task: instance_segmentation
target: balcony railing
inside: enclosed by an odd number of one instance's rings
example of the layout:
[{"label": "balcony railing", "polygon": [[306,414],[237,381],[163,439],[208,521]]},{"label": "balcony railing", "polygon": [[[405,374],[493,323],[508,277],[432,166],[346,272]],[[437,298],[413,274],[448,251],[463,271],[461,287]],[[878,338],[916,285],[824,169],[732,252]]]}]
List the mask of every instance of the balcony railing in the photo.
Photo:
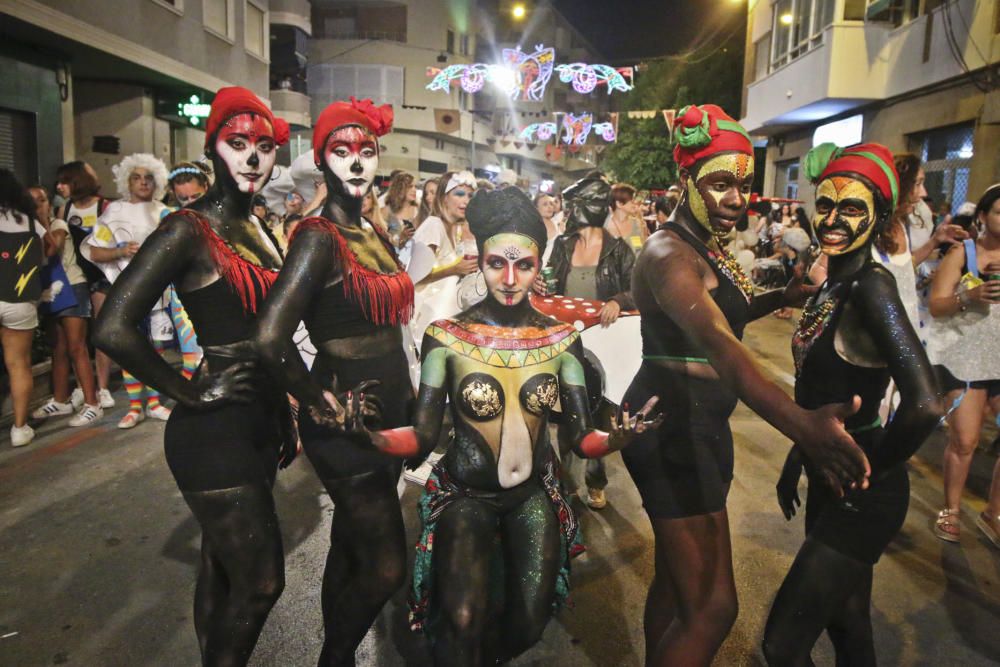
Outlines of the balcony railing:
[{"label": "balcony railing", "polygon": [[405,31],[399,32],[375,31],[333,31],[331,32],[324,32],[321,37],[327,39],[352,40],[372,40],[391,41],[403,43],[407,43],[407,34]]}]

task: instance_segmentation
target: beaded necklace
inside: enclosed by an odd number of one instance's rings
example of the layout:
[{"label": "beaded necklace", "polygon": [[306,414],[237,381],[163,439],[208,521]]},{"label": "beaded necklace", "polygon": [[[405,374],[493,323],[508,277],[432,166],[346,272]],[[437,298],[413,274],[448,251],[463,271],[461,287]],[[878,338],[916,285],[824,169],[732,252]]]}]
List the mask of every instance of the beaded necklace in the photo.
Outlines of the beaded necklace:
[{"label": "beaded necklace", "polygon": [[796,371],[796,378],[800,375],[806,358],[811,347],[822,334],[832,318],[838,299],[831,294],[827,299],[817,305],[815,296],[810,297],[804,308],[796,329],[792,337],[792,350]]},{"label": "beaded necklace", "polygon": [[729,281],[739,289],[748,303],[751,301],[754,295],[754,286],[751,280],[746,276],[737,260],[729,251],[723,248],[716,252],[709,248],[707,253],[709,258]]}]

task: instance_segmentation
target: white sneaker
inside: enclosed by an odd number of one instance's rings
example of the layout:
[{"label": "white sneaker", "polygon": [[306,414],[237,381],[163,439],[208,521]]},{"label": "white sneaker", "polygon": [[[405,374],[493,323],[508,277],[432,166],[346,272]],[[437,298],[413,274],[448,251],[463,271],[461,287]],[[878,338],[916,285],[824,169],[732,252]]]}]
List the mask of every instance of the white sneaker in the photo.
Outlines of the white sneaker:
[{"label": "white sneaker", "polygon": [[72,427],[84,426],[92,423],[102,418],[104,414],[103,408],[98,405],[85,405],[77,414],[68,421],[68,425]]},{"label": "white sneaker", "polygon": [[109,390],[105,388],[106,389],[99,389],[98,394],[98,401],[101,408],[108,409],[115,406],[115,402]]},{"label": "white sneaker", "polygon": [[10,432],[12,447],[21,447],[27,445],[33,440],[35,433],[33,429],[28,425],[26,424],[21,427],[12,426]]},{"label": "white sneaker", "polygon": [[58,402],[52,397],[43,405],[31,413],[32,418],[37,419],[45,419],[50,417],[67,415],[73,413],[73,406],[71,402],[62,403]]},{"label": "white sneaker", "polygon": [[141,412],[130,411],[119,421],[118,426],[119,429],[132,429],[145,419],[145,415]]},{"label": "white sneaker", "polygon": [[76,387],[71,394],[70,400],[75,410],[79,410],[84,405],[85,401],[85,397],[81,387]]},{"label": "white sneaker", "polygon": [[171,410],[163,405],[159,405],[156,407],[151,409],[147,408],[146,414],[152,418],[163,421],[167,421],[171,414]]}]

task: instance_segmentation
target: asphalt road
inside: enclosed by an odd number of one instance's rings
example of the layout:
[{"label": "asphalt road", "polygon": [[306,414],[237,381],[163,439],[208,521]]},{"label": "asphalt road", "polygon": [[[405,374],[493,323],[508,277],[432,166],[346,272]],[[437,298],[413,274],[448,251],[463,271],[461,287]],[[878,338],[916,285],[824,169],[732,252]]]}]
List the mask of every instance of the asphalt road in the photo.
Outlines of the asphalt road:
[{"label": "asphalt road", "polygon": [[[0,441],[0,665],[161,665],[174,667],[199,664],[190,611],[200,533],[170,476],[162,456],[162,424],[147,421],[131,432],[114,428],[125,407],[114,410],[96,428],[68,429],[60,422],[45,424],[33,445],[17,450]],[[911,464],[912,499],[906,525],[875,570],[873,619],[879,659],[883,665],[981,665],[1000,664],[1000,552],[979,537],[971,519],[984,502],[971,491],[965,500],[961,546],[940,543],[930,532],[931,519],[941,503],[939,468],[941,437],[939,432]],[[549,624],[541,643],[516,661],[515,665],[634,666],[643,663],[641,614],[652,567],[652,535],[636,492],[617,454],[609,458],[609,507],[597,513],[580,507],[588,554],[574,561],[572,603]],[[788,441],[741,406],[731,421],[736,440],[736,476],[729,499],[736,577],[741,605],[738,621],[715,663],[719,665],[762,665],[759,644],[771,600],[802,540],[802,518],[786,523],[776,505],[773,489]],[[315,665],[321,640],[319,591],[332,508],[304,457],[281,475],[275,492],[285,540],[287,586],[263,631],[252,665]],[[360,649],[358,665],[429,665],[424,641],[407,629],[403,590],[383,612]],[[789,323],[768,318],[748,329],[747,342],[762,355],[767,372],[787,386],[790,381]],[[410,485],[402,498],[410,536],[415,539],[417,487]],[[830,644],[823,638],[812,654],[819,664],[833,664]],[[986,460],[972,485],[981,488],[991,460]]]}]

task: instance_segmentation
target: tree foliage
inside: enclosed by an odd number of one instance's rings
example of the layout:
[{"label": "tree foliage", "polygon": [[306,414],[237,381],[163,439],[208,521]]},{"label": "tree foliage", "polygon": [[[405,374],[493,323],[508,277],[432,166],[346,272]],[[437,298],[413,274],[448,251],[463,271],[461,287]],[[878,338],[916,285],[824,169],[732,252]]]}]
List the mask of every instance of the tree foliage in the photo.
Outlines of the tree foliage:
[{"label": "tree foliage", "polygon": [[[722,44],[711,44],[694,52],[654,61],[637,77],[635,86],[625,100],[619,120],[617,141],[608,147],[601,167],[617,180],[627,182],[640,189],[663,189],[677,181],[677,167],[672,156],[673,145],[660,109],[678,109],[689,104],[715,103],[735,118],[739,118],[743,80],[743,31],[736,30]],[[628,119],[626,110],[657,110],[657,116],[652,119]]]}]

